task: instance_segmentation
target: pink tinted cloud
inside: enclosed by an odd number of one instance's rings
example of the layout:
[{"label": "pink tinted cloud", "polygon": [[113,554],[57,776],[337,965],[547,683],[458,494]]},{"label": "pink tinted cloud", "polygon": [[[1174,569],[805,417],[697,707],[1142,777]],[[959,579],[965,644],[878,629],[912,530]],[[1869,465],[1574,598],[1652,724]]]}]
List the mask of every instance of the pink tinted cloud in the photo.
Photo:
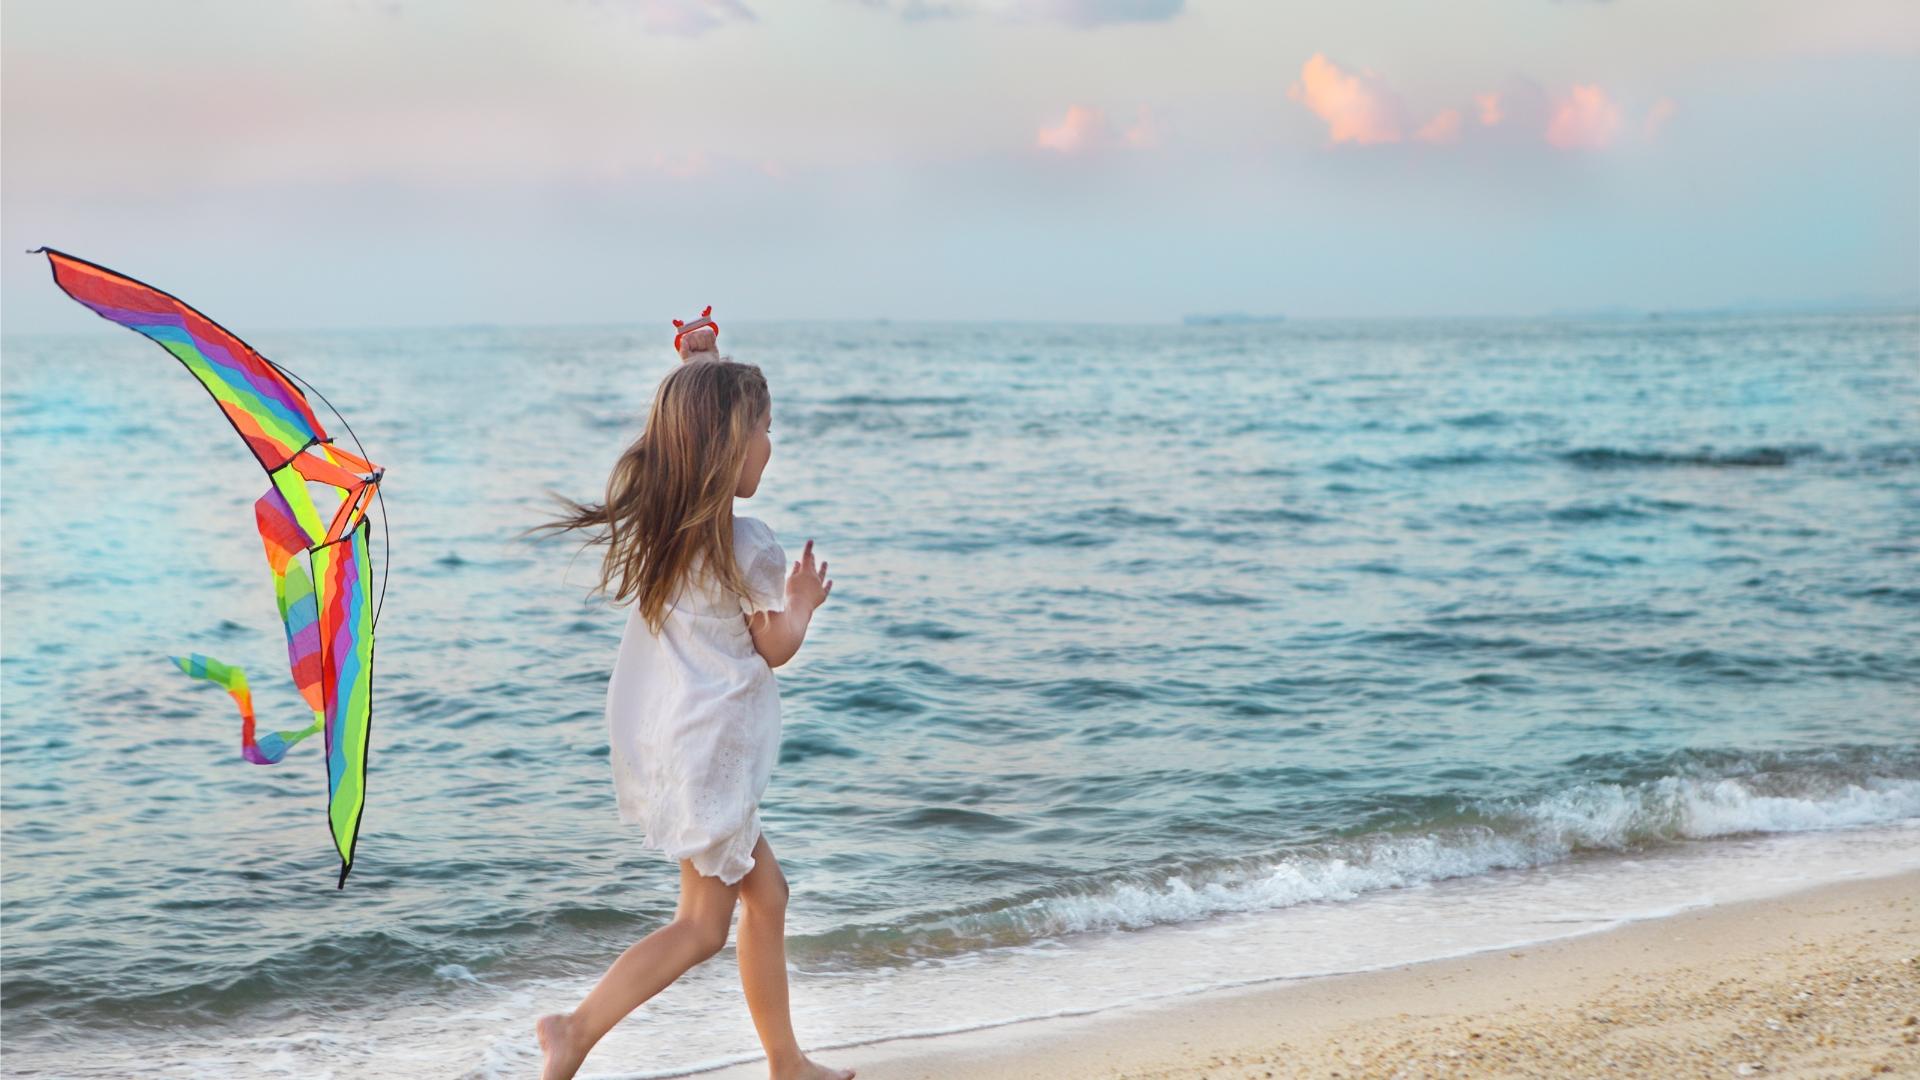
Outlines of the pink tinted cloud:
[{"label": "pink tinted cloud", "polygon": [[1301,103],[1328,124],[1329,143],[1353,142],[1362,145],[1400,141],[1402,127],[1400,106],[1393,92],[1370,72],[1348,73],[1317,52],[1303,66],[1299,79],[1289,88],[1288,97]]},{"label": "pink tinted cloud", "polygon": [[1092,146],[1106,126],[1104,116],[1099,110],[1079,105],[1070,105],[1061,123],[1053,128],[1041,128],[1036,134],[1036,143],[1038,147],[1064,153],[1073,153]]},{"label": "pink tinted cloud", "polygon": [[1620,134],[1623,124],[1621,108],[1597,85],[1574,85],[1567,96],[1557,101],[1545,133],[1548,143],[1562,149],[1598,149],[1606,147]]},{"label": "pink tinted cloud", "polygon": [[1052,127],[1043,127],[1036,132],[1035,146],[1064,154],[1082,153],[1117,147],[1148,149],[1158,145],[1158,133],[1148,109],[1144,105],[1139,108],[1135,122],[1123,129],[1110,122],[1102,109],[1075,104],[1069,106],[1060,123]]},{"label": "pink tinted cloud", "polygon": [[1457,110],[1449,109],[1438,113],[1415,133],[1415,139],[1432,143],[1450,143],[1458,141],[1462,126],[1462,114]]},{"label": "pink tinted cloud", "polygon": [[[1371,71],[1347,71],[1318,52],[1303,64],[1299,78],[1287,93],[1327,123],[1329,145],[1395,143],[1407,138],[1430,145],[1502,143],[1513,146],[1544,143],[1561,150],[1602,149],[1636,134],[1649,139],[1666,125],[1677,108],[1670,99],[1660,98],[1637,125],[1628,123],[1623,108],[1599,84],[1575,84],[1561,94],[1551,94],[1529,79],[1513,76],[1499,89],[1473,95],[1469,108],[1441,108],[1416,128],[1408,119],[1407,111],[1391,87]],[[1478,122],[1471,133],[1469,117]]]}]

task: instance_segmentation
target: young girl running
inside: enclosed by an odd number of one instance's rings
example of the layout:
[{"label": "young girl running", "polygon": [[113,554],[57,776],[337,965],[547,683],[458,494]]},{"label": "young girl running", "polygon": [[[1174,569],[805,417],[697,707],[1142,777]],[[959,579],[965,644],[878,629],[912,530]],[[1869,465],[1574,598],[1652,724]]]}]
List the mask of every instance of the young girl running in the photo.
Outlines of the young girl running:
[{"label": "young girl running", "polygon": [[679,864],[681,892],[675,918],[626,950],[573,1012],[543,1016],[535,1026],[544,1055],[543,1080],[572,1078],[591,1049],[621,1018],[725,945],[737,900],[742,901],[736,952],[745,995],[774,1080],[851,1080],[854,1072],[821,1067],[803,1055],[791,1027],[784,939],[787,882],[762,831],[757,806],[778,755],[782,725],[773,668],[793,658],[804,639],[811,616],[832,590],[824,561],[815,566],[811,540],[791,567],[768,525],[733,513],[733,499],[753,497],[770,454],[770,395],[761,369],[718,357],[710,306],[699,320],[677,326],[675,345],[684,361],[658,384],[644,432],[616,460],[602,505],[567,502],[569,513],[541,528],[599,530],[588,543],[607,545],[598,591],[634,602],[610,679],[607,708],[614,782],[621,821],[645,826],[643,847],[662,850]]}]

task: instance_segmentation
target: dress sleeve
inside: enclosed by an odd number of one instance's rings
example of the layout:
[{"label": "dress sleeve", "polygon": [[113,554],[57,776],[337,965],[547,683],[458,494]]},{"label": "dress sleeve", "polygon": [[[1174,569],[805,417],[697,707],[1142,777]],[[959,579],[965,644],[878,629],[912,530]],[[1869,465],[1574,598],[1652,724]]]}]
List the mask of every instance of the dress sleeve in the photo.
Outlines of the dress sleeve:
[{"label": "dress sleeve", "polygon": [[740,598],[742,613],[749,615],[761,610],[778,611],[784,608],[785,571],[786,565],[785,553],[769,527],[757,522],[757,527],[749,532],[754,541],[750,550],[738,552],[742,561],[743,573],[750,595]]}]

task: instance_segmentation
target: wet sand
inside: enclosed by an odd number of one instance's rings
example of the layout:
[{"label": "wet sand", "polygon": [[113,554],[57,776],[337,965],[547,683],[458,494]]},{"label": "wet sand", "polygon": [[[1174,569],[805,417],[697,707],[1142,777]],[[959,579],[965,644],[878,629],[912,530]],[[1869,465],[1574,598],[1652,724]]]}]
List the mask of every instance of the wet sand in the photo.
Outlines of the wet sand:
[{"label": "wet sand", "polygon": [[[1226,1080],[1246,1078],[1584,1077],[1920,1077],[1920,871],[1814,887],[1775,898],[1718,905],[1541,945],[1360,973],[1207,991],[1075,1017],[1053,1018],[951,1035],[811,1052],[817,1062],[857,1068],[861,1080]],[[728,1080],[767,1075],[757,1062],[703,1075]]]}]

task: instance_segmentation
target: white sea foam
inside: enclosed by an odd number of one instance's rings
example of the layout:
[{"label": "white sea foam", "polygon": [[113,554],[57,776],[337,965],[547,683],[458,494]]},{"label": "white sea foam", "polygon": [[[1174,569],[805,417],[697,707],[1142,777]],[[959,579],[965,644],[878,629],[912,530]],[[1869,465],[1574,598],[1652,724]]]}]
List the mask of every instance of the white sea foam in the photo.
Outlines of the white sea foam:
[{"label": "white sea foam", "polygon": [[1752,832],[1795,832],[1891,822],[1920,816],[1920,780],[1873,778],[1862,784],[1851,784],[1823,798],[1755,794],[1733,779],[1689,785],[1676,797],[1680,807],[1680,833],[1691,838],[1708,838]]},{"label": "white sea foam", "polygon": [[1420,832],[1387,833],[1289,850],[1265,859],[1193,868],[1172,874],[1136,875],[1085,891],[1040,895],[1006,908],[943,919],[937,926],[964,937],[1047,936],[1199,920],[1226,913],[1277,909],[1310,902],[1350,900],[1367,893],[1564,861],[1583,851],[1623,851],[1673,842],[1757,834],[1790,833],[1900,822],[1920,817],[1920,779],[1872,777],[1857,782],[1796,778],[1800,793],[1776,793],[1767,787],[1780,779],[1765,777],[1667,777],[1639,785],[1585,783],[1536,800],[1482,804],[1471,821]]}]

